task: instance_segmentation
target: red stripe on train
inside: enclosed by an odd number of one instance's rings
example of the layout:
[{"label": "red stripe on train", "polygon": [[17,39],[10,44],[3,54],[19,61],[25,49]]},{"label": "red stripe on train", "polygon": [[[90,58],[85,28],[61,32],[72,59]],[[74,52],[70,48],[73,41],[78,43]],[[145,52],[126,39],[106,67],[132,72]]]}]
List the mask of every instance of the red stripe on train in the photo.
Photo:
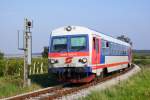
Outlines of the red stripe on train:
[{"label": "red stripe on train", "polygon": [[128,64],[130,62],[119,62],[117,63],[107,64],[96,66],[92,67],[93,71],[94,70],[101,68],[112,67],[118,66],[116,65]]},{"label": "red stripe on train", "polygon": [[67,57],[70,56],[68,57],[81,56],[89,56],[89,52],[70,52],[66,53],[50,53],[49,52],[48,57]]}]

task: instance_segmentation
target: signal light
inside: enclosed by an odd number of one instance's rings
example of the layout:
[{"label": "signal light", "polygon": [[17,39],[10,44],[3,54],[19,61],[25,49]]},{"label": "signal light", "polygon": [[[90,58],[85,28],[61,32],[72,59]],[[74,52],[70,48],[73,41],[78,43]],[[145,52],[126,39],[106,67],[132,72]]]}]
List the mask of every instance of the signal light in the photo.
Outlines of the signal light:
[{"label": "signal light", "polygon": [[29,20],[27,23],[27,26],[31,27],[31,23],[32,24]]},{"label": "signal light", "polygon": [[25,26],[29,28],[32,28],[33,26],[33,21],[31,20],[25,19]]}]

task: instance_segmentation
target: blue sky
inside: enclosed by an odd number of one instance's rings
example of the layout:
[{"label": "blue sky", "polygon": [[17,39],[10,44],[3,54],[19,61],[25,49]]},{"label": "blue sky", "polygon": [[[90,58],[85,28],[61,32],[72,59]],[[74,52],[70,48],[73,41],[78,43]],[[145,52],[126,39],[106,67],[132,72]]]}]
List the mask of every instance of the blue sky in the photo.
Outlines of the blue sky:
[{"label": "blue sky", "polygon": [[26,17],[34,20],[34,26],[32,30],[33,40],[33,52],[41,52],[44,46],[47,46],[49,41],[49,33],[54,29],[66,25],[78,25],[85,26],[115,37],[119,35],[124,34],[131,38],[133,45],[134,49],[150,49],[150,45],[148,44],[150,40],[150,0],[31,0],[0,0],[0,50],[6,53],[21,53],[17,48],[17,30],[23,30],[23,24],[25,16]]}]

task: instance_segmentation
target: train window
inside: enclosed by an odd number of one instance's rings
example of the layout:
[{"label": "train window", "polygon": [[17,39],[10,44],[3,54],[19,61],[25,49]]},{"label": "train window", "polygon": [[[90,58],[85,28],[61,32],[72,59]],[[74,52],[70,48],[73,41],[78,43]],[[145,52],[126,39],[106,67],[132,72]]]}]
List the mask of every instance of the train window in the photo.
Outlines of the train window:
[{"label": "train window", "polygon": [[110,48],[106,48],[106,53],[105,51],[106,55],[110,55]]},{"label": "train window", "polygon": [[127,46],[127,56],[129,53],[128,47]]},{"label": "train window", "polygon": [[102,40],[102,55],[105,55],[105,42],[106,41]]},{"label": "train window", "polygon": [[97,54],[99,51],[99,41],[100,40],[96,39],[96,45],[95,43],[96,49]]},{"label": "train window", "polygon": [[106,47],[109,47],[109,43],[110,44],[107,40],[106,45]]},{"label": "train window", "polygon": [[128,47],[126,47],[126,55],[128,55]]},{"label": "train window", "polygon": [[66,51],[67,49],[67,38],[63,37],[58,37],[60,38],[53,38],[52,41],[52,46],[51,51],[53,52],[57,52]]},{"label": "train window", "polygon": [[105,48],[105,42],[106,41],[102,40],[102,48]]},{"label": "train window", "polygon": [[94,36],[93,41],[93,48],[96,49],[96,38]]},{"label": "train window", "polygon": [[80,36],[78,37],[71,37],[71,42],[70,46],[71,50],[77,50],[75,51],[85,50],[86,48],[86,37],[84,36]]},{"label": "train window", "polygon": [[114,53],[115,47],[114,43],[111,43],[111,55],[114,55],[115,51]]},{"label": "train window", "polygon": [[104,55],[108,55],[112,54],[112,51],[113,47],[111,46],[113,46],[111,42],[103,40],[102,41],[102,54]]}]

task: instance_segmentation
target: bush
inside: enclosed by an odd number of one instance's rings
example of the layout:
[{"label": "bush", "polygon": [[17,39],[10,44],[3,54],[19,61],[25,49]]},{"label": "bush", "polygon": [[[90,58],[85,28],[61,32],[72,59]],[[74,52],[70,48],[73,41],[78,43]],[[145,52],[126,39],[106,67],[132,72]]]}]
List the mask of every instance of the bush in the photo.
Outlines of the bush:
[{"label": "bush", "polygon": [[19,60],[13,59],[9,61],[6,67],[8,67],[7,72],[8,75],[19,75],[19,73],[23,72],[23,60]]},{"label": "bush", "polygon": [[22,69],[23,61],[19,60],[14,60],[16,59],[10,60],[5,60],[7,59],[3,60],[0,60],[0,76],[13,75],[19,74],[21,70],[24,70]]},{"label": "bush", "polygon": [[5,72],[5,66],[6,62],[4,60],[0,60],[0,76],[4,76]]},{"label": "bush", "polygon": [[42,56],[43,58],[47,58],[48,57],[48,53],[49,47],[44,47],[44,49],[42,53]]},{"label": "bush", "polygon": [[0,60],[4,58],[4,53],[0,52]]}]

